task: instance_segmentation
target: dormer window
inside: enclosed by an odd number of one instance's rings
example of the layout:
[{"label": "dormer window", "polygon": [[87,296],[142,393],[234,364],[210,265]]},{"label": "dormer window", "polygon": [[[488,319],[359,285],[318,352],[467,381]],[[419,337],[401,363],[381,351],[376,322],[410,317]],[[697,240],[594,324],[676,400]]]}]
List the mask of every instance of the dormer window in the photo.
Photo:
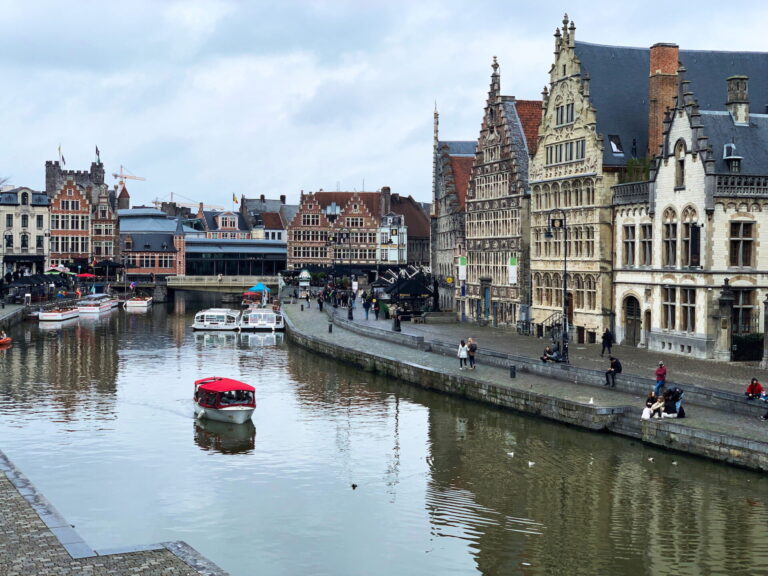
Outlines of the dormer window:
[{"label": "dormer window", "polygon": [[358,213],[359,211],[359,205],[357,204],[353,204],[352,207],[352,212],[354,213]]},{"label": "dormer window", "polygon": [[622,144],[619,135],[608,135],[609,144],[611,148],[611,152],[615,155],[623,155],[624,153]]},{"label": "dormer window", "polygon": [[28,205],[29,203],[29,195],[27,192],[23,192],[21,195],[21,204],[24,205]]},{"label": "dormer window", "polygon": [[736,146],[732,143],[724,144],[723,158],[727,165],[730,172],[733,173],[741,173],[741,162],[742,158],[736,154]]}]

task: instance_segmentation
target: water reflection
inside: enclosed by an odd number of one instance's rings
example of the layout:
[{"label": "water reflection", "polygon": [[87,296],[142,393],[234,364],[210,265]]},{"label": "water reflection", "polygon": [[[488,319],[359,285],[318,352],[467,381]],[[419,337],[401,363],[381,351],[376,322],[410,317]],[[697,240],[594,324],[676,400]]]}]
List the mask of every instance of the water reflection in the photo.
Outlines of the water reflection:
[{"label": "water reflection", "polygon": [[194,441],[202,450],[218,452],[224,454],[232,454],[247,453],[253,450],[255,446],[256,430],[254,423],[250,420],[242,424],[234,424],[202,419],[195,421]]},{"label": "water reflection", "polygon": [[226,346],[235,347],[239,345],[247,347],[266,347],[275,346],[283,344],[285,337],[284,333],[266,332],[261,333],[256,332],[214,331],[197,331],[192,334],[196,344],[207,346]]}]

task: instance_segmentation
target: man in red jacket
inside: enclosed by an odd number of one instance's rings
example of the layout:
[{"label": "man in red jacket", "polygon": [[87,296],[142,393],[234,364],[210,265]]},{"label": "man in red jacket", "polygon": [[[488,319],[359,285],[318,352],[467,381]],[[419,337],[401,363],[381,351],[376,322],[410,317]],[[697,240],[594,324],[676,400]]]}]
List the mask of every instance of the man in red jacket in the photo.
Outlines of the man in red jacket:
[{"label": "man in red jacket", "polygon": [[656,379],[656,383],[654,391],[655,396],[659,396],[661,390],[665,385],[667,373],[667,369],[662,361],[660,361],[657,368],[655,372]]}]

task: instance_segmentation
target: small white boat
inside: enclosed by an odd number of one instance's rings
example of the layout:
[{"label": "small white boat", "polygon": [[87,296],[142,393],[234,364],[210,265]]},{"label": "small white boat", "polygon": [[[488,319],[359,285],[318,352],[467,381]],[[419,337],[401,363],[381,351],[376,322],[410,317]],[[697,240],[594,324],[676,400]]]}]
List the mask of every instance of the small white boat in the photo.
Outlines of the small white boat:
[{"label": "small white boat", "polygon": [[241,312],[237,310],[222,308],[210,308],[197,313],[192,326],[192,330],[238,330]]},{"label": "small white boat", "polygon": [[153,302],[153,298],[150,296],[144,297],[140,296],[136,296],[126,300],[125,303],[125,308],[147,309],[151,306]]},{"label": "small white boat", "polygon": [[80,313],[78,307],[61,307],[53,309],[41,311],[38,316],[39,321],[51,321],[60,322],[78,317]]},{"label": "small white boat", "polygon": [[266,308],[260,308],[252,307],[243,311],[239,325],[241,330],[262,330],[280,331],[285,329],[284,319],[281,312]]},{"label": "small white boat", "polygon": [[94,294],[83,297],[78,303],[77,309],[80,315],[90,315],[97,314],[108,311],[117,307],[119,303],[117,299],[103,293],[101,294]]},{"label": "small white boat", "polygon": [[216,377],[209,377],[195,381],[194,401],[196,417],[237,424],[241,424],[249,421],[256,407],[255,396],[255,388],[242,382],[228,378]]}]

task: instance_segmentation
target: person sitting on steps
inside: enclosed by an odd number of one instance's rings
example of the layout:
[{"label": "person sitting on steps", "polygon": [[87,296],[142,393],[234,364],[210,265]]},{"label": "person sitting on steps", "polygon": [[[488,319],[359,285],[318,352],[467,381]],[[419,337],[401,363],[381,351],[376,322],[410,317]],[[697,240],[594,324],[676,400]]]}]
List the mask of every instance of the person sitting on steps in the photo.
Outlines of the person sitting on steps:
[{"label": "person sitting on steps", "polygon": [[556,363],[561,361],[562,357],[557,346],[554,350],[549,345],[545,347],[543,354],[540,358],[545,364],[548,361],[556,362]]}]

